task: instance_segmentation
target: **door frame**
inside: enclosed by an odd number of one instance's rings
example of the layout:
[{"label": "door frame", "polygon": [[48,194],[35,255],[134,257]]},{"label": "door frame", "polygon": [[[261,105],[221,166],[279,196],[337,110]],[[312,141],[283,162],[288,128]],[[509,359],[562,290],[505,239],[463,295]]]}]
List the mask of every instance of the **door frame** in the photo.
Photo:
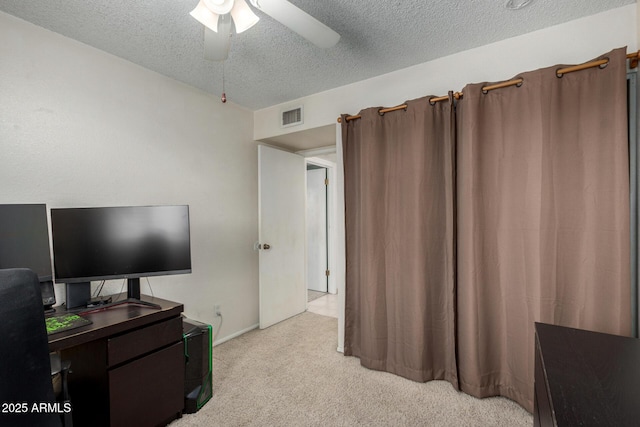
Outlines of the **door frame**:
[{"label": "door frame", "polygon": [[[308,159],[315,161],[315,157],[328,154],[337,154],[335,163],[318,158],[330,167],[330,180],[331,194],[330,198],[332,206],[329,216],[332,226],[329,232],[331,249],[330,264],[331,273],[330,280],[335,286],[338,299],[338,342],[337,351],[343,353],[344,349],[345,307],[345,287],[346,265],[344,199],[344,180],[341,123],[335,123],[335,145],[314,149],[298,151],[297,153]],[[331,181],[334,183],[332,187]]]},{"label": "door frame", "polygon": [[[334,250],[336,238],[335,233],[335,191],[334,191],[336,180],[335,171],[336,167],[336,163],[317,157],[305,157],[305,165],[310,164],[322,167],[327,169],[327,176],[329,180],[329,184],[327,187],[327,249],[328,253],[327,260],[328,268],[330,272],[328,279],[328,293],[337,294],[337,288],[335,276],[335,250]],[[307,240],[304,244],[308,244]]]},{"label": "door frame", "polygon": [[306,199],[306,222],[307,232],[306,236],[307,256],[307,290],[313,290],[328,293],[329,289],[329,255],[329,228],[328,171],[326,167],[316,165],[310,162],[305,162],[307,178]]}]

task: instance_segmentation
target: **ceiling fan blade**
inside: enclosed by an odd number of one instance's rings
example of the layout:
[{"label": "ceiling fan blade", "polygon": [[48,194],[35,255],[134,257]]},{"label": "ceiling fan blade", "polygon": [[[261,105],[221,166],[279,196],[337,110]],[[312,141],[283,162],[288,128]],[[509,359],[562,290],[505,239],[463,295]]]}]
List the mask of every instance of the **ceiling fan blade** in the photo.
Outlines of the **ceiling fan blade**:
[{"label": "ceiling fan blade", "polygon": [[229,51],[231,38],[231,17],[228,15],[220,15],[218,22],[218,30],[216,33],[207,27],[204,27],[204,56],[206,60],[221,61],[227,59]]},{"label": "ceiling fan blade", "polygon": [[329,48],[334,46],[340,39],[340,35],[330,28],[302,10],[285,0],[251,0],[251,4],[311,42],[321,48]]}]

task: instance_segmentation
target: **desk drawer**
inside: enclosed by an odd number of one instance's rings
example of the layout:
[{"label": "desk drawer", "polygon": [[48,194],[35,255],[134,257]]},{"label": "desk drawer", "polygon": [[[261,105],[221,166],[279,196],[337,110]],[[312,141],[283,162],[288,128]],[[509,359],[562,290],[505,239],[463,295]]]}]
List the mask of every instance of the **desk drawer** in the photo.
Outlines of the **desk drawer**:
[{"label": "desk drawer", "polygon": [[120,366],[109,371],[110,425],[116,427],[150,427],[168,424],[172,420],[180,416],[184,406],[184,342],[178,342],[173,345],[124,365]]},{"label": "desk drawer", "polygon": [[160,348],[180,341],[182,337],[182,319],[177,317],[149,326],[115,337],[108,339],[107,350],[108,357],[107,358],[108,366],[113,366],[127,361]]}]

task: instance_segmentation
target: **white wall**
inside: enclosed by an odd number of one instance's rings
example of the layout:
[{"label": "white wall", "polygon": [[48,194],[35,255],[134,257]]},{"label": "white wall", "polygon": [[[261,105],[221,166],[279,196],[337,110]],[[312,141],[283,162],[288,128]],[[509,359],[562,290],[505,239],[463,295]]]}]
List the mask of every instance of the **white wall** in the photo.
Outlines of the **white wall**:
[{"label": "white wall", "polygon": [[[636,3],[620,8],[470,50],[363,81],[263,109],[254,112],[254,138],[257,140],[332,124],[341,113],[356,114],[362,109],[377,106],[392,106],[401,104],[407,100],[429,95],[445,95],[449,90],[460,91],[468,83],[507,80],[519,73],[557,64],[571,64],[585,62],[603,53],[622,46],[628,46],[628,52],[638,50]],[[304,106],[305,120],[303,125],[282,129],[279,125],[279,116],[281,111],[300,105]]]},{"label": "white wall", "polygon": [[[0,12],[0,203],[46,203],[50,207],[174,204],[190,204],[193,274],[150,278],[155,295],[184,303],[186,316],[214,325],[213,304],[220,304],[225,320],[216,341],[256,326],[258,319],[258,257],[252,246],[257,239],[257,148],[252,139],[252,113],[228,103],[223,106],[217,98],[116,57]],[[109,286],[109,293],[120,291],[119,281]],[[58,302],[64,299],[63,287],[57,286]],[[141,284],[143,293],[150,293],[145,280]]]}]

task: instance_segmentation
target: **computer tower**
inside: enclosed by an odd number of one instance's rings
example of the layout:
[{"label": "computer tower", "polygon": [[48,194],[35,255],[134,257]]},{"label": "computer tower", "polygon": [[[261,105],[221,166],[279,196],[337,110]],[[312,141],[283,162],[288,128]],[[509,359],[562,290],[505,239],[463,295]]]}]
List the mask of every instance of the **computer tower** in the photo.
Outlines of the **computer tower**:
[{"label": "computer tower", "polygon": [[203,405],[209,401],[212,396],[212,330],[211,325],[204,324],[187,318],[183,318],[183,332],[185,359],[185,398],[184,413],[196,413]]}]

